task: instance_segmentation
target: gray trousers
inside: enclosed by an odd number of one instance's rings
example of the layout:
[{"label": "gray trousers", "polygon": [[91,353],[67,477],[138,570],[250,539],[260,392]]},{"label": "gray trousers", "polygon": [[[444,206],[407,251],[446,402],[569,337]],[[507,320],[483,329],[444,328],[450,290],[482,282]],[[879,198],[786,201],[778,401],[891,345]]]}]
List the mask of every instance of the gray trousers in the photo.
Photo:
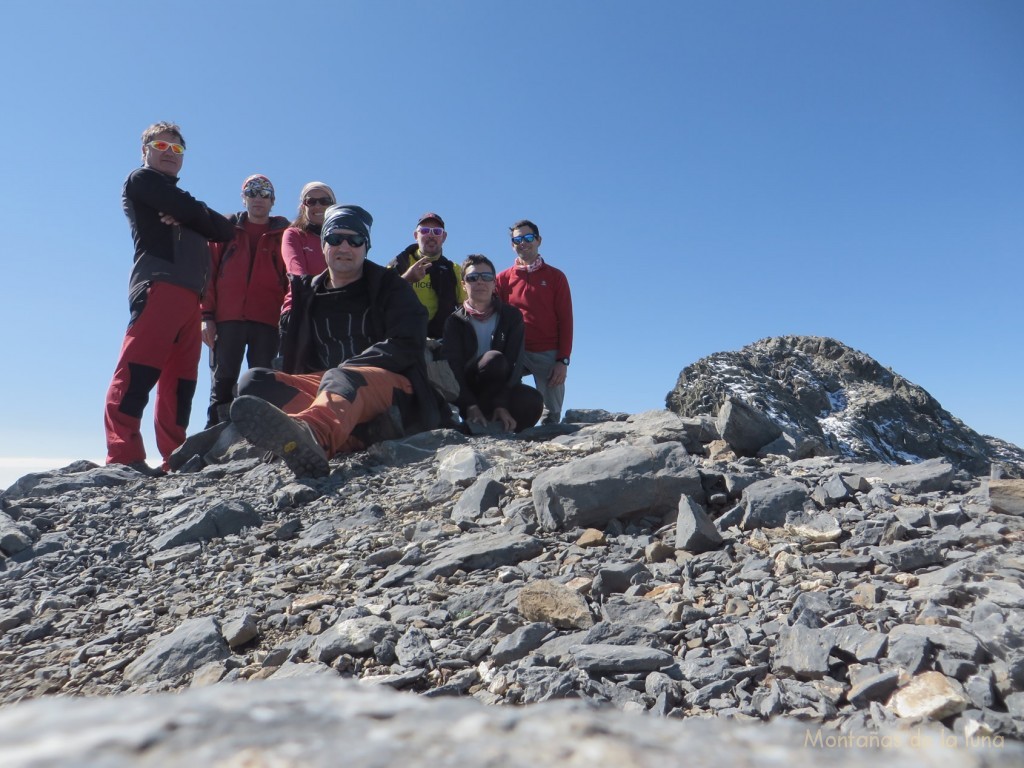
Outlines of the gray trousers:
[{"label": "gray trousers", "polygon": [[536,388],[543,397],[544,405],[544,411],[541,418],[541,423],[558,423],[561,419],[565,389],[564,385],[550,387],[547,382],[556,362],[557,350],[537,352],[525,352],[524,362],[526,371],[533,375]]}]

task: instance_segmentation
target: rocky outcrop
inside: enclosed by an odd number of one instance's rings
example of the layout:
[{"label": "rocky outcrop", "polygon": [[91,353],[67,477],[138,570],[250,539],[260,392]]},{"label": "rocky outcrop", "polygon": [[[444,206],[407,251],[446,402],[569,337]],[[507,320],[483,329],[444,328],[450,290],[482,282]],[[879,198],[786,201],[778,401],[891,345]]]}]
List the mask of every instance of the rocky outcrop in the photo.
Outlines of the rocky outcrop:
[{"label": "rocky outcrop", "polygon": [[[976,474],[988,474],[993,463],[1020,467],[1024,462],[1024,451],[1003,441],[979,435],[941,407],[929,393],[864,354],[827,337],[787,336],[760,340],[736,352],[717,353],[686,367],[666,399],[666,408],[685,417],[712,415],[723,419],[722,410],[748,406],[762,420],[758,446],[726,438],[741,455],[754,456],[774,438],[764,431],[774,428],[787,436],[791,449],[799,448],[803,456],[838,454],[847,458],[894,463],[911,463],[932,458],[945,458],[950,464]],[[731,424],[737,416],[724,417]]]},{"label": "rocky outcrop", "polygon": [[334,460],[330,477],[304,481],[238,443],[186,459],[183,471],[158,479],[85,462],[24,478],[0,495],[0,751],[5,765],[334,764],[341,749],[350,765],[472,763],[459,755],[489,754],[502,765],[619,764],[642,745],[638,766],[704,754],[714,763],[862,765],[866,760],[915,765],[929,743],[966,765],[1020,765],[1024,714],[1024,480],[979,474],[942,456],[914,463],[856,459],[746,400],[710,414],[567,412],[568,424],[474,437],[439,429]]},{"label": "rocky outcrop", "polygon": [[[180,707],[235,700],[228,684],[313,677],[346,678],[429,697],[463,696],[485,704],[529,704],[567,698],[674,719],[711,716],[738,721],[788,720],[813,733],[876,740],[894,728],[927,724],[963,744],[973,736],[1014,740],[1024,736],[1024,533],[1016,480],[977,478],[943,460],[896,466],[825,457],[712,458],[719,433],[708,421],[659,411],[601,423],[582,413],[579,423],[529,431],[516,438],[440,432],[382,444],[335,462],[330,478],[297,482],[286,469],[235,449],[227,462],[154,480],[117,468],[78,465],[20,482],[3,494],[0,588],[0,715],[15,723],[27,701],[41,697],[155,693],[213,686],[226,691]],[[29,748],[20,730],[0,727],[0,753]],[[34,719],[69,705],[47,697],[28,711]],[[84,723],[109,717],[96,708],[74,713]],[[126,723],[147,704],[123,701]]]}]

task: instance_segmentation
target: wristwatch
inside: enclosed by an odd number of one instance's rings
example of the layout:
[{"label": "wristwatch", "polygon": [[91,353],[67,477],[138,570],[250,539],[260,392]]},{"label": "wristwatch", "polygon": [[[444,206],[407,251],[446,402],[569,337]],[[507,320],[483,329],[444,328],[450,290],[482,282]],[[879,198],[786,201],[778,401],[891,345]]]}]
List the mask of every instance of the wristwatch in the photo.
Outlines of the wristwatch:
[{"label": "wristwatch", "polygon": [[559,362],[566,366],[569,366],[570,362],[570,358],[568,357],[562,357],[564,358],[560,358],[555,362]]}]

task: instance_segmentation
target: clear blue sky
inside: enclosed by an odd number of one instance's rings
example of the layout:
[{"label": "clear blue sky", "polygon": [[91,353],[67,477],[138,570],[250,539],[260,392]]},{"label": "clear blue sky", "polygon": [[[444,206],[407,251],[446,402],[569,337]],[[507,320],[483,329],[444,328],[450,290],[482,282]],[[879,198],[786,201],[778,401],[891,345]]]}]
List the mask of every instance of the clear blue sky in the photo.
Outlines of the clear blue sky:
[{"label": "clear blue sky", "polygon": [[[57,2],[7,4],[0,36],[0,71],[4,72],[0,206],[7,287],[0,324],[5,375],[0,378],[0,465],[29,458],[34,468],[105,455],[101,407],[128,317],[126,292],[132,249],[119,198],[124,177],[139,163],[141,130],[158,119],[178,121],[189,144],[180,184],[220,212],[238,211],[240,181],[253,172],[267,173],[279,191],[275,213],[292,216],[304,181],[327,180],[342,201],[360,203],[375,216],[371,258],[385,262],[407,244],[419,213],[435,209],[447,219],[449,257],[483,251],[504,268],[513,260],[506,227],[521,216],[538,222],[545,259],[566,272],[573,288],[577,331],[565,405],[634,412],[661,407],[681,368],[707,355],[784,333],[831,336],[866,353],[923,387],[972,428],[1024,445],[1020,301],[1024,239],[1024,4],[1015,0],[776,0],[613,2],[600,0],[274,3],[270,2]],[[209,383],[204,353],[192,426],[202,427]],[[145,417],[150,460],[156,459],[150,405]],[[0,474],[0,489],[28,470],[25,464]]]}]

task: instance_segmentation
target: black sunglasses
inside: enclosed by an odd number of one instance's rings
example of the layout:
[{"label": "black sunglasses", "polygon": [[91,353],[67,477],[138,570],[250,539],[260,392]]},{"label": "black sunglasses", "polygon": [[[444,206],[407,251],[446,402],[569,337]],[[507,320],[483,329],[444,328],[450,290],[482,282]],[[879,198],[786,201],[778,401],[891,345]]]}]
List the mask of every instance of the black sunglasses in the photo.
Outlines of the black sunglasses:
[{"label": "black sunglasses", "polygon": [[303,202],[308,207],[315,205],[328,206],[332,205],[334,201],[329,197],[306,197]]},{"label": "black sunglasses", "polygon": [[518,245],[524,242],[529,243],[533,243],[537,238],[538,240],[538,235],[534,234],[525,234],[527,235],[513,236],[511,239],[514,244]]},{"label": "black sunglasses", "polygon": [[478,272],[465,275],[464,278],[465,282],[470,283],[481,281],[489,283],[495,281],[495,274],[488,272]]},{"label": "black sunglasses", "polygon": [[356,248],[361,247],[367,243],[367,237],[362,235],[336,232],[332,232],[324,237],[324,242],[331,246],[339,246],[343,241]]},{"label": "black sunglasses", "polygon": [[259,189],[246,189],[243,194],[247,197],[252,198],[270,198],[274,195],[271,190],[264,188]]}]

